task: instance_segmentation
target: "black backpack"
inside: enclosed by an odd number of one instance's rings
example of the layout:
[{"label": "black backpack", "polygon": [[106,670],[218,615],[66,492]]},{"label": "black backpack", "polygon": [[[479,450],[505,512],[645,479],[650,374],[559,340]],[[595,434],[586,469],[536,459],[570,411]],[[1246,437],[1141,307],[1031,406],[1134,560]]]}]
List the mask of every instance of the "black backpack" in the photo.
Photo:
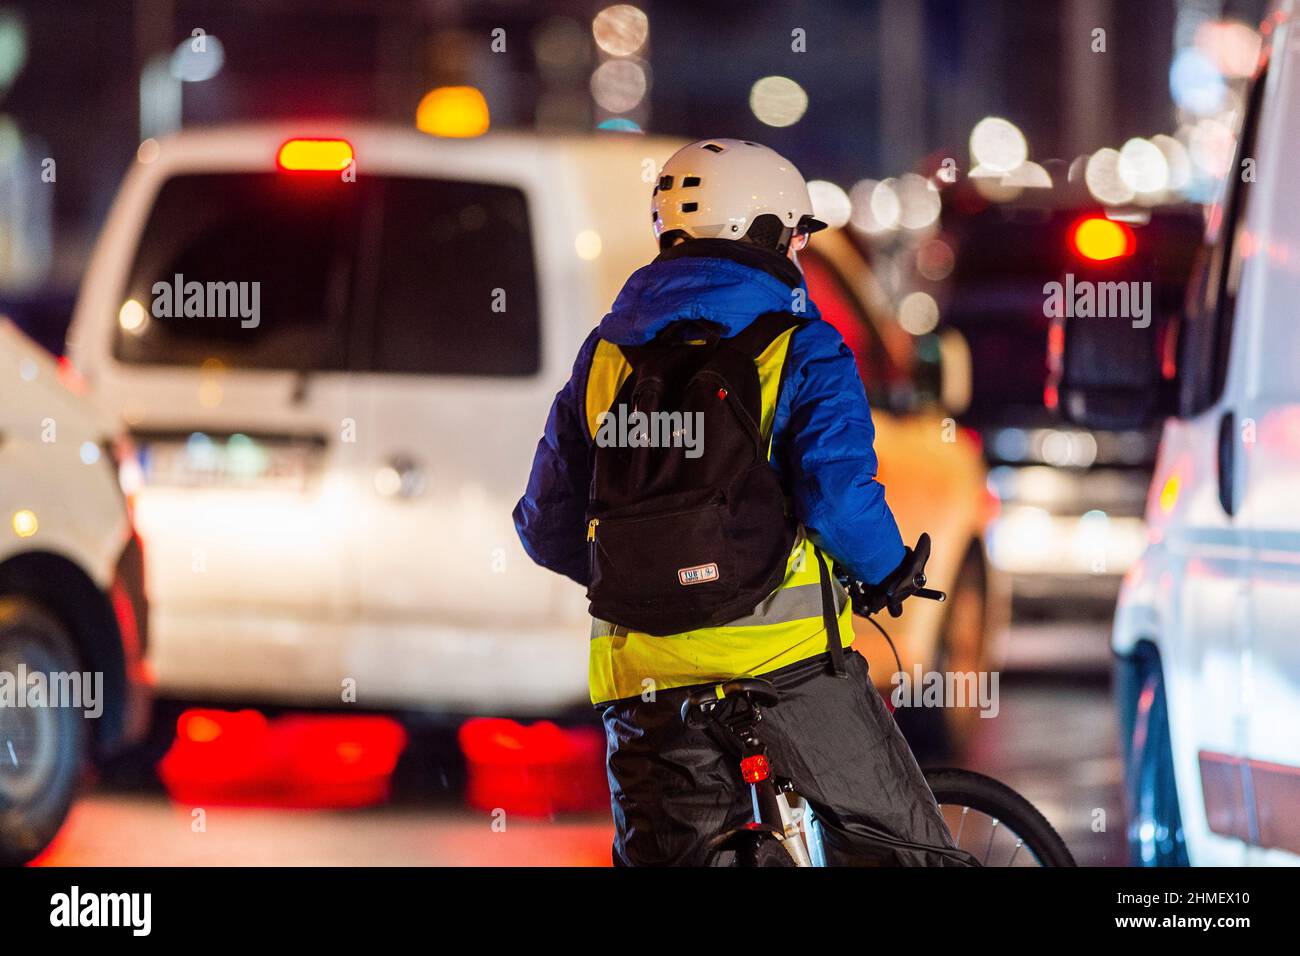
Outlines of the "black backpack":
[{"label": "black backpack", "polygon": [[724,624],[749,614],[782,582],[798,526],[767,457],[767,446],[760,433],[761,395],[755,359],[783,332],[799,324],[799,318],[780,313],[761,316],[733,338],[721,338],[715,325],[689,320],[674,323],[648,344],[620,347],[632,369],[597,436],[588,515],[591,615],[614,624],[656,636]]}]

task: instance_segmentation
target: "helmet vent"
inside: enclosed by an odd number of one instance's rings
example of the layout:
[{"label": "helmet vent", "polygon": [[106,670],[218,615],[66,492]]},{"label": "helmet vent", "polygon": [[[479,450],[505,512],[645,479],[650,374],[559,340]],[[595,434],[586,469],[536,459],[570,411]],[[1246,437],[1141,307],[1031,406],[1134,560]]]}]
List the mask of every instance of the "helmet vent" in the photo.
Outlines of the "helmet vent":
[{"label": "helmet vent", "polygon": [[724,152],[726,148],[715,143],[708,143],[701,148],[717,153]]},{"label": "helmet vent", "polygon": [[696,176],[688,176],[683,178],[681,184],[682,188],[693,187],[698,187],[700,184],[700,177]]},{"label": "helmet vent", "polygon": [[667,191],[672,189],[673,185],[673,177],[670,175],[661,175],[657,185],[657,190],[662,191]]},{"label": "helmet vent", "polygon": [[680,209],[681,213],[695,212],[698,208],[698,202],[686,202],[681,204]]}]

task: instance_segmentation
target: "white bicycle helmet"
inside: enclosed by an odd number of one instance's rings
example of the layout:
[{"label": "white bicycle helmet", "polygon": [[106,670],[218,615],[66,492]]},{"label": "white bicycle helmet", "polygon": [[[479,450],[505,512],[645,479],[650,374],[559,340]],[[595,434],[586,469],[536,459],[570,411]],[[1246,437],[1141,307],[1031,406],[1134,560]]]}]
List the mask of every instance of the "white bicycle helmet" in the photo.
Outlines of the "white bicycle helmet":
[{"label": "white bicycle helmet", "polygon": [[795,232],[810,233],[826,227],[814,217],[809,193],[802,175],[791,162],[769,148],[753,142],[726,138],[700,140],[681,148],[666,161],[652,195],[653,228],[661,248],[667,248],[681,238],[718,238],[736,240],[752,238],[749,231],[762,216],[773,216],[779,223],[766,222],[773,227],[765,245],[772,245],[783,254]]}]

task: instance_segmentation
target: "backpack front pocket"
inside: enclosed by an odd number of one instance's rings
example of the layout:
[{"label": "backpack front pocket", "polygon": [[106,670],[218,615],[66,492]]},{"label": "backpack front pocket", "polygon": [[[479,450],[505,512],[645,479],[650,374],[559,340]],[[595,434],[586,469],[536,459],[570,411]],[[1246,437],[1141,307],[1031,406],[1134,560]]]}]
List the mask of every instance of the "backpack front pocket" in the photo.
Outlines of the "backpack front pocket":
[{"label": "backpack front pocket", "polygon": [[727,614],[738,584],[727,548],[725,503],[716,496],[693,506],[661,511],[638,510],[630,514],[611,513],[591,519],[588,534],[591,557],[591,584],[588,593],[594,615],[617,624],[652,634],[676,633],[717,622],[719,607]]}]

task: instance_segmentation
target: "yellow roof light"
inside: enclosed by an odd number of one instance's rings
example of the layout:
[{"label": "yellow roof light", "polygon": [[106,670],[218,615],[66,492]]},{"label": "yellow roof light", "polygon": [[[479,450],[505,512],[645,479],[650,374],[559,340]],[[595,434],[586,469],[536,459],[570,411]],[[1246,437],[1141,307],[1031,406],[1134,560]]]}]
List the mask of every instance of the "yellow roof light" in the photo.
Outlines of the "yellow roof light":
[{"label": "yellow roof light", "polygon": [[469,86],[438,87],[425,95],[417,108],[416,125],[420,131],[436,136],[465,138],[476,137],[488,131],[490,124],[489,109],[483,94],[476,88]]}]

